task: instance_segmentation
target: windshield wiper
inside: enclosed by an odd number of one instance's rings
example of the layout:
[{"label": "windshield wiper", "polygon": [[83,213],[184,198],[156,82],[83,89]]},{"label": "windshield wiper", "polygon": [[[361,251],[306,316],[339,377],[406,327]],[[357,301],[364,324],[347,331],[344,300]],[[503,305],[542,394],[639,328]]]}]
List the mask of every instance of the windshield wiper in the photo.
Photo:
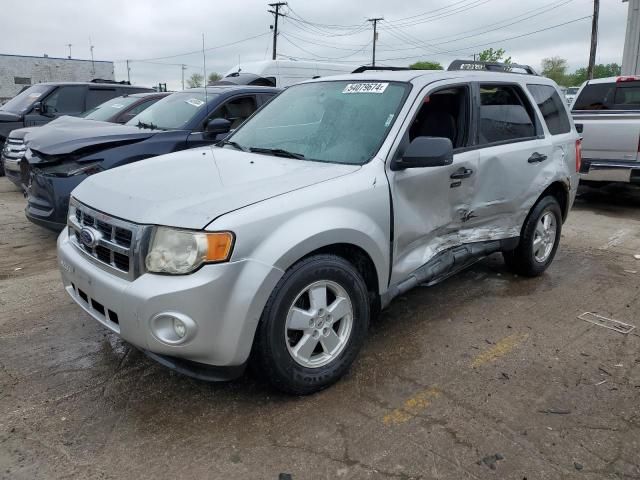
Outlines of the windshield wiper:
[{"label": "windshield wiper", "polygon": [[221,147],[225,145],[230,145],[235,148],[239,150],[244,151],[246,152],[247,150],[236,142],[235,141],[227,140],[223,140],[219,142],[216,145]]},{"label": "windshield wiper", "polygon": [[298,159],[303,159],[306,157],[302,154],[301,154],[278,148],[270,148],[254,147],[250,147],[248,151],[255,153],[262,153],[269,154],[282,157]]},{"label": "windshield wiper", "polygon": [[152,123],[148,123],[148,124],[141,121],[140,120],[136,126],[139,128],[155,129],[159,128],[158,127]]}]

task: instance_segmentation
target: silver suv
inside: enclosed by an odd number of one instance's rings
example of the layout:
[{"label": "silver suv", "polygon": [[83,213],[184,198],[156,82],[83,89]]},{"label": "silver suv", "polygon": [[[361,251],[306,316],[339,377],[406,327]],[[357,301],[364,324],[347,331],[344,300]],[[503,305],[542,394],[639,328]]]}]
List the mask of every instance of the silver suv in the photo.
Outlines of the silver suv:
[{"label": "silver suv", "polygon": [[552,261],[578,184],[579,138],[555,83],[539,76],[483,71],[365,71],[360,73],[314,80],[291,87],[263,107],[221,144],[167,155],[91,176],[74,190],[65,231],[58,239],[59,261],[66,290],[77,303],[96,320],[165,365],[201,378],[226,379],[238,376],[249,362],[279,390],[305,395],[331,385],[348,370],[364,341],[370,318],[394,298],[418,284],[435,284],[494,252],[502,252],[509,267],[523,276],[541,275]]}]

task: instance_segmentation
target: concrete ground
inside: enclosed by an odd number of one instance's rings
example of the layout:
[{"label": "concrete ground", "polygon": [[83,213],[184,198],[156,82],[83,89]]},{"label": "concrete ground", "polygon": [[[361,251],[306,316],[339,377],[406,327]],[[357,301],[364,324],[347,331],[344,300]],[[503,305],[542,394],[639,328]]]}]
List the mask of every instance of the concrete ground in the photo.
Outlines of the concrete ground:
[{"label": "concrete ground", "polygon": [[111,334],[76,307],[62,289],[55,260],[55,235],[24,220],[24,199],[6,180],[0,177],[0,479],[92,478],[295,479],[592,479],[639,479],[640,467],[640,328],[627,336],[575,318],[587,310],[640,326],[640,261],[633,256],[640,253],[640,190],[623,187],[589,191],[580,197],[564,229],[560,250],[548,273],[537,279],[517,278],[506,271],[499,255],[433,288],[419,288],[396,300],[372,327],[364,350],[346,378],[322,393],[299,399],[278,394],[249,376],[228,384],[208,384],[180,376],[158,365]]}]

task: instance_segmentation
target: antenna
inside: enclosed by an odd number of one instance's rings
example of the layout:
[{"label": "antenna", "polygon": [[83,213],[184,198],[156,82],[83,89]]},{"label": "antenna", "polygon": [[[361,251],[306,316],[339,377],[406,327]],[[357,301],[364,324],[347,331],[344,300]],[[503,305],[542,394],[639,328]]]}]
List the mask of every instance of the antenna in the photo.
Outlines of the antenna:
[{"label": "antenna", "polygon": [[69,48],[69,54],[68,58],[71,59],[71,50],[72,44],[70,43],[65,45]]},{"label": "antenna", "polygon": [[204,80],[205,100],[205,107],[206,115],[208,115],[208,104],[207,83],[206,65],[205,46],[205,37],[203,32],[202,34],[202,43],[203,65]]},{"label": "antenna", "polygon": [[93,53],[94,47],[92,44],[91,37],[89,37],[89,44],[91,57],[92,65],[92,75],[95,76],[95,68],[94,57]]}]

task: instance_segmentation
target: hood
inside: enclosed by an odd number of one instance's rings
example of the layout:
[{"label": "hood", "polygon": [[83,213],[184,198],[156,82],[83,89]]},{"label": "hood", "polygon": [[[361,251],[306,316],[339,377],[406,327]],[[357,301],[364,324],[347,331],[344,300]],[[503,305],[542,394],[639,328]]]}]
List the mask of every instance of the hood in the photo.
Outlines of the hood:
[{"label": "hood", "polygon": [[9,138],[13,139],[17,139],[21,140],[24,139],[27,134],[35,130],[40,127],[35,126],[37,127],[28,127],[12,130],[9,136]]},{"label": "hood", "polygon": [[82,203],[116,217],[142,224],[155,224],[200,230],[221,215],[263,200],[356,171],[361,167],[357,165],[342,165],[284,158],[243,152],[227,148],[205,147],[161,156],[110,170],[91,176],[80,184],[71,194]]},{"label": "hood", "polygon": [[0,122],[16,122],[21,120],[22,119],[21,115],[11,112],[4,110],[3,111],[0,107]]},{"label": "hood", "polygon": [[156,134],[157,130],[142,129],[135,126],[129,126],[72,117],[65,117],[57,121],[40,127],[31,132],[27,139],[28,147],[37,152],[47,155],[66,155],[82,149],[92,148],[97,150],[109,148],[110,144],[118,144],[133,143],[144,140]]}]

